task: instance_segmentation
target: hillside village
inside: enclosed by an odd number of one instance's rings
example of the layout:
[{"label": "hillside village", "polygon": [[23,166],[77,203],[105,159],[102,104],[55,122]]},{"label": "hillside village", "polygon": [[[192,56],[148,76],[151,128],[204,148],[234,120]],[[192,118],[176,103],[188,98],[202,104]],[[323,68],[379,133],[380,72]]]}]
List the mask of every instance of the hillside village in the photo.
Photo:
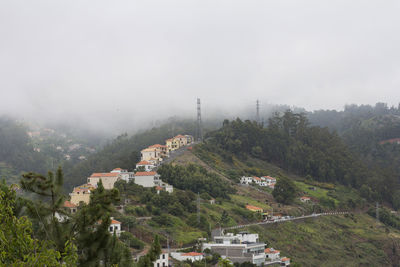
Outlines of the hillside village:
[{"label": "hillside village", "polygon": [[90,200],[90,195],[93,190],[97,188],[98,183],[101,181],[104,188],[109,190],[114,188],[114,184],[119,180],[123,180],[127,182],[133,182],[138,185],[145,187],[155,188],[157,192],[164,191],[171,193],[173,192],[173,186],[162,181],[159,174],[154,170],[168,158],[171,152],[181,149],[193,143],[195,139],[190,135],[178,135],[165,141],[166,145],[155,144],[141,150],[141,161],[136,164],[136,169],[133,171],[129,171],[125,169],[117,168],[114,169],[108,173],[92,173],[85,184],[75,187],[70,195],[70,203],[77,206],[81,202],[88,204]]},{"label": "hillside village", "polygon": [[[140,160],[136,165],[135,170],[131,171],[124,169],[116,168],[107,173],[92,173],[87,179],[86,183],[75,187],[70,194],[70,200],[64,202],[64,206],[71,214],[75,213],[81,203],[89,204],[90,196],[101,181],[103,188],[108,190],[113,189],[116,182],[121,180],[134,183],[145,188],[154,188],[157,195],[162,191],[169,193],[173,192],[173,186],[163,181],[161,176],[157,173],[156,169],[168,159],[174,151],[187,148],[194,144],[194,138],[190,135],[178,135],[165,141],[165,145],[155,144],[141,150],[141,156]],[[202,244],[201,252],[192,251],[190,252],[170,252],[164,249],[154,263],[154,267],[159,267],[172,266],[178,262],[191,262],[202,261],[206,255],[212,255],[209,253],[218,253],[222,258],[234,263],[239,263],[249,262],[258,266],[271,265],[290,266],[290,259],[286,257],[281,257],[279,251],[272,248],[267,248],[267,244],[259,241],[258,234],[252,234],[248,232],[241,232],[238,234],[226,233],[222,230],[213,231],[210,242]],[[256,177],[247,177],[243,176],[240,180],[240,184],[245,185],[256,185],[273,189],[276,183],[276,178],[268,176]],[[122,223],[116,220],[112,216],[109,232],[119,237],[123,231]],[[246,205],[246,209],[264,214],[263,209],[250,205]],[[58,220],[63,220],[66,218],[60,215]],[[268,218],[279,219],[280,215]],[[136,260],[139,260],[141,254],[137,254]],[[211,199],[210,204],[216,201]]]}]

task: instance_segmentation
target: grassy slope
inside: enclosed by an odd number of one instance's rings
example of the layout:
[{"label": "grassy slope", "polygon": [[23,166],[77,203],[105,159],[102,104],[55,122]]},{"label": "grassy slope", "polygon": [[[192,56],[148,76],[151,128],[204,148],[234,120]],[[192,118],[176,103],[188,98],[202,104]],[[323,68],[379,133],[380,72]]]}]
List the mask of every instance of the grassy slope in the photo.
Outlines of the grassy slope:
[{"label": "grassy slope", "polygon": [[[296,262],[304,266],[395,266],[400,260],[400,231],[382,225],[366,214],[358,214],[346,216],[332,216],[298,222],[294,222],[265,226],[252,226],[249,230],[260,234],[260,238],[271,246],[281,250],[283,255],[289,256]],[[241,161],[235,158],[229,164],[218,155],[209,153],[205,158],[200,153],[194,152],[201,156],[202,160],[189,152],[176,160],[174,164],[185,164],[192,162],[205,166],[208,170],[217,172],[226,179],[232,171],[238,173],[249,170],[275,176],[285,175],[295,179],[297,187],[306,194],[318,198],[323,197],[333,199],[337,205],[345,199],[361,200],[356,192],[350,189],[336,185],[334,191],[316,186],[315,191],[309,189],[310,185],[305,183],[303,178],[287,173],[273,165],[260,161],[249,159]],[[262,207],[267,210],[272,206],[276,210],[290,214],[294,214],[305,208],[298,203],[293,206],[282,206],[276,203],[268,192],[263,193],[247,187],[237,186],[238,192],[231,200],[220,205],[204,205],[203,212],[207,213],[211,218],[221,214],[223,209],[227,210],[232,218],[228,225],[247,222],[246,220],[234,214],[232,210],[234,206],[241,207],[246,203],[248,203]]]}]

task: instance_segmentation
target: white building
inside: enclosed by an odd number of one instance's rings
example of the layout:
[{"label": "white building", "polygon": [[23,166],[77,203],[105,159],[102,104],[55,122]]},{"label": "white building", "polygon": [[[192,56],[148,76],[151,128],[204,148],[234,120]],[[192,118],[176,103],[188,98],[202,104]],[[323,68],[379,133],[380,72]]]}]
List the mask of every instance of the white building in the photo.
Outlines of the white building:
[{"label": "white building", "polygon": [[247,232],[242,232],[234,236],[232,233],[225,234],[227,235],[214,236],[214,243],[203,243],[203,250],[207,249],[207,248],[214,252],[218,253],[222,256],[224,256],[228,259],[234,263],[250,262],[258,266],[262,266],[265,262],[265,243],[258,243],[258,234],[251,234]]},{"label": "white building", "polygon": [[146,170],[147,172],[152,171],[152,170],[155,166],[154,164],[148,161],[141,161],[136,164],[136,169],[140,168],[138,167],[143,167],[145,172]]},{"label": "white building", "polygon": [[160,174],[159,176],[156,172],[152,171],[153,172],[136,172],[134,178],[135,183],[144,187],[153,187],[159,185],[160,179]]},{"label": "white building", "polygon": [[126,169],[116,168],[112,170],[111,173],[115,173],[119,174],[120,178],[121,179],[127,182],[128,182],[134,178],[134,173],[132,172],[128,172]]},{"label": "white building", "polygon": [[259,235],[257,234],[252,234],[248,232],[243,231],[235,235],[232,233],[227,233],[226,235],[216,236],[214,238],[215,243],[224,244],[233,244],[246,242],[251,243],[257,243],[259,239]]},{"label": "white building", "polygon": [[253,181],[253,177],[247,177],[243,176],[242,178],[241,176],[240,183],[243,184],[247,184],[247,185],[252,183]]},{"label": "white building", "polygon": [[111,219],[111,223],[109,227],[109,232],[112,234],[114,234],[114,230],[116,234],[119,237],[122,231],[121,228],[121,222],[118,221],[113,219],[112,217]]},{"label": "white building", "polygon": [[184,261],[188,260],[192,262],[197,261],[201,261],[204,257],[203,253],[194,252],[184,253],[176,252],[172,252],[171,255],[172,258],[174,258],[179,261]]},{"label": "white building", "polygon": [[267,248],[265,249],[266,261],[275,261],[280,260],[280,251],[278,250],[273,249],[275,248]]},{"label": "white building", "polygon": [[165,267],[169,266],[169,256],[167,252],[163,251],[162,252],[154,263],[154,267]]},{"label": "white building", "polygon": [[260,178],[265,182],[266,185],[264,186],[267,186],[273,189],[274,188],[277,181],[276,182],[276,178],[269,176],[264,176]]}]

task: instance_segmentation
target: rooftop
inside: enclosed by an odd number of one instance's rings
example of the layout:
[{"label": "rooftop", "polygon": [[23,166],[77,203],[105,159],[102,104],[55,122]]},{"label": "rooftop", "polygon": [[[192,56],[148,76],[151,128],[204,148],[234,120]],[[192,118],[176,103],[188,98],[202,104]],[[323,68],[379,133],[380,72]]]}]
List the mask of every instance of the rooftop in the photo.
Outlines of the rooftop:
[{"label": "rooftop", "polygon": [[203,253],[193,252],[188,252],[190,253],[185,253],[181,255],[183,256],[198,256],[203,255]]}]

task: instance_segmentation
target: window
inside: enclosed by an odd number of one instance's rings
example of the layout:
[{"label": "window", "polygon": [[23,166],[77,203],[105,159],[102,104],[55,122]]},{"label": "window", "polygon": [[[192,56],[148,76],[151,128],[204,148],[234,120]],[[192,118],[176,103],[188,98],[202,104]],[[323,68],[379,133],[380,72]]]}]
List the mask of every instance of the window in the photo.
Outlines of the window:
[{"label": "window", "polygon": [[157,267],[160,267],[160,263],[157,263]]},{"label": "window", "polygon": [[113,228],[114,227],[110,226],[109,231],[112,232],[113,232]]},{"label": "window", "polygon": [[163,254],[162,257],[162,259],[165,259],[165,254]]}]

